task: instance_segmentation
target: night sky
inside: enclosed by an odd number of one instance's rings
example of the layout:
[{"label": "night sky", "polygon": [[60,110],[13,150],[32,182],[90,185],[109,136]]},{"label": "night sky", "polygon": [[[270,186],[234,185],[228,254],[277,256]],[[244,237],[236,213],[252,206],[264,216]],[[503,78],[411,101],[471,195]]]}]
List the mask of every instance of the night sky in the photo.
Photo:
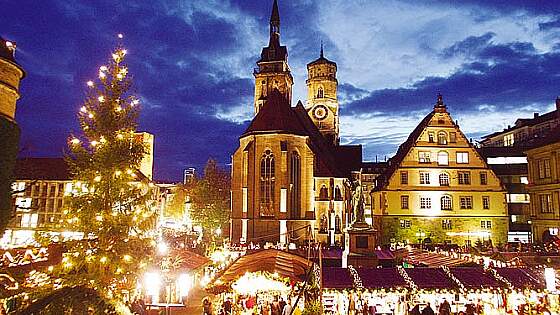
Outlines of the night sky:
[{"label": "night sky", "polygon": [[[117,42],[116,34],[123,32],[130,72],[134,77],[134,90],[143,103],[139,129],[155,134],[155,179],[179,181],[186,166],[201,168],[210,156],[226,166],[253,114],[252,98],[254,82],[252,72],[261,50],[268,42],[268,23],[272,0],[152,0],[148,1],[66,0],[0,0],[0,37],[17,42],[16,60],[28,71],[23,82],[16,117],[22,128],[22,156],[62,156],[69,133],[79,130],[76,115],[85,95],[87,80],[95,79],[99,67],[107,61]],[[560,0],[472,0],[452,1],[280,0],[281,42],[288,46],[290,64],[295,81],[293,103],[305,98],[306,64],[318,57],[321,39],[325,44],[325,56],[338,63],[339,99],[341,106],[341,135],[343,144],[364,144],[364,160],[390,157],[415,126],[431,109],[438,92],[442,93],[449,110],[467,136],[474,138],[502,129],[521,117],[532,117],[533,112],[544,113],[554,109],[554,100],[560,92]]]}]

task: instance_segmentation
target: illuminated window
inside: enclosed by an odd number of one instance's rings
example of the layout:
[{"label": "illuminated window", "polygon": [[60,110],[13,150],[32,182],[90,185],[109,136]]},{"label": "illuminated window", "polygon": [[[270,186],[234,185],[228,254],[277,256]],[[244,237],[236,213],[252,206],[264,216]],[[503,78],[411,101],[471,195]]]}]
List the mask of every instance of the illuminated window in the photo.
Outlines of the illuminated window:
[{"label": "illuminated window", "polygon": [[441,210],[452,210],[452,199],[450,196],[446,195],[441,197]]},{"label": "illuminated window", "polygon": [[551,177],[551,172],[550,159],[542,159],[538,161],[538,174],[540,179],[549,178]]},{"label": "illuminated window", "polygon": [[483,209],[490,209],[490,197],[488,196],[483,196],[482,199]]},{"label": "illuminated window", "polygon": [[449,219],[444,219],[446,220],[442,220],[442,229],[445,230],[451,230],[452,228],[452,221]]},{"label": "illuminated window", "polygon": [[483,185],[487,185],[487,173],[485,172],[481,172],[480,175],[480,184]]},{"label": "illuminated window", "polygon": [[401,196],[401,209],[409,209],[409,196],[405,195]]},{"label": "illuminated window", "polygon": [[434,134],[435,136],[434,132],[429,132],[428,135],[429,142],[432,143],[434,142]]},{"label": "illuminated window", "polygon": [[290,201],[292,213],[293,217],[299,218],[300,214],[300,204],[301,176],[300,157],[298,153],[294,151],[291,156],[290,173]]},{"label": "illuminated window", "polygon": [[450,132],[450,143],[456,143],[456,132]]},{"label": "illuminated window", "polygon": [[335,185],[334,194],[334,200],[340,201],[343,200],[342,197],[342,195],[340,187],[337,185],[336,187]]},{"label": "illuminated window", "polygon": [[448,165],[449,157],[448,153],[444,151],[442,151],[438,153],[438,165]]},{"label": "illuminated window", "polygon": [[335,218],[335,231],[336,233],[340,233],[341,231],[341,219],[339,215],[336,215]]},{"label": "illuminated window", "polygon": [[447,144],[447,134],[445,132],[441,131],[439,132],[438,133],[438,144],[443,145]]},{"label": "illuminated window", "polygon": [[408,183],[408,172],[404,171],[401,171],[400,174],[400,180],[402,185],[407,185]]},{"label": "illuminated window", "polygon": [[450,181],[449,176],[447,173],[443,173],[439,175],[439,182],[440,186],[448,186],[450,185]]},{"label": "illuminated window", "polygon": [[539,197],[541,213],[551,213],[553,212],[552,195],[553,194],[540,194]]},{"label": "illuminated window", "polygon": [[460,197],[460,208],[463,209],[472,209],[473,205],[472,200],[472,196],[464,196]]},{"label": "illuminated window", "polygon": [[429,197],[421,197],[420,200],[420,208],[423,209],[430,209],[431,207],[431,198]]},{"label": "illuminated window", "polygon": [[324,96],[324,92],[322,87],[319,87],[317,93],[317,98],[323,98]]},{"label": "illuminated window", "polygon": [[520,177],[520,181],[522,184],[526,184],[530,183],[528,181],[528,177],[526,176],[522,176]]},{"label": "illuminated window", "polygon": [[467,164],[469,163],[469,159],[468,152],[457,152],[456,155],[456,159],[457,163],[462,164]]},{"label": "illuminated window", "polygon": [[426,172],[420,172],[420,184],[430,184],[430,173]]},{"label": "illuminated window", "polygon": [[274,198],[275,176],[275,163],[273,154],[270,150],[266,150],[263,155],[261,159],[260,195],[260,212],[261,216],[274,216],[273,205],[274,207]]},{"label": "illuminated window", "polygon": [[458,172],[458,183],[464,185],[470,185],[471,181],[470,180],[470,172]]},{"label": "illuminated window", "polygon": [[419,154],[419,162],[422,163],[431,163],[431,156],[430,152],[422,151],[420,151]]},{"label": "illuminated window", "polygon": [[481,228],[484,229],[490,229],[492,228],[492,224],[491,221],[487,220],[483,220],[482,222],[481,220]]},{"label": "illuminated window", "polygon": [[401,229],[410,229],[411,227],[411,221],[409,220],[400,220],[400,225]]}]

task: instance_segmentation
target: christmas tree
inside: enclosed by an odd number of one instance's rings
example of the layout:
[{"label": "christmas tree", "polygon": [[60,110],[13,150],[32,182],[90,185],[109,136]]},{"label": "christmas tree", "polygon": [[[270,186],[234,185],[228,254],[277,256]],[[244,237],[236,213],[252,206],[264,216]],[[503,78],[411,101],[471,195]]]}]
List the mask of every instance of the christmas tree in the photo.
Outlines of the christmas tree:
[{"label": "christmas tree", "polygon": [[108,64],[99,67],[98,80],[87,82],[88,89],[87,96],[77,116],[83,133],[70,137],[69,142],[70,152],[67,159],[73,174],[74,186],[69,209],[65,211],[65,222],[70,230],[83,233],[83,239],[69,243],[67,252],[57,273],[65,285],[85,285],[102,293],[109,298],[119,299],[122,292],[131,292],[136,287],[138,278],[150,261],[155,243],[152,238],[155,219],[155,208],[152,204],[151,185],[138,169],[146,150],[142,140],[135,135],[139,113],[139,100],[129,92],[132,82],[128,69],[124,61],[127,51],[119,45],[111,55]]}]

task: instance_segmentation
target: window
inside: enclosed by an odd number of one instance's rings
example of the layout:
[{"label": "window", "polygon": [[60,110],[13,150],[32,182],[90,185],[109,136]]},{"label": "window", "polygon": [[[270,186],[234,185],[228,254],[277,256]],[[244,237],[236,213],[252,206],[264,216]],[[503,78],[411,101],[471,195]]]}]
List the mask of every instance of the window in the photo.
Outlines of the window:
[{"label": "window", "polygon": [[482,199],[483,209],[490,209],[490,197],[488,196],[483,196]]},{"label": "window", "polygon": [[491,221],[487,220],[483,220],[482,222],[481,220],[481,228],[484,229],[491,229],[492,226]]},{"label": "window", "polygon": [[448,186],[450,185],[450,181],[449,176],[447,173],[443,173],[439,175],[439,182],[440,186]]},{"label": "window", "polygon": [[460,208],[463,209],[472,209],[472,196],[464,196],[460,197]]},{"label": "window", "polygon": [[480,175],[480,184],[483,185],[487,185],[487,173],[485,172],[481,172]]},{"label": "window", "polygon": [[420,172],[420,184],[430,184],[430,173],[426,172]]},{"label": "window", "polygon": [[514,142],[514,134],[508,134],[503,137],[504,145],[505,146],[513,146]]},{"label": "window", "polygon": [[539,178],[541,179],[546,178],[550,178],[551,176],[551,172],[550,159],[542,159],[538,161],[538,168]]},{"label": "window", "polygon": [[339,186],[337,186],[339,185],[335,186],[334,193],[334,200],[339,201],[343,200],[342,197],[341,190]]},{"label": "window", "polygon": [[451,230],[452,228],[452,221],[449,219],[446,219],[442,220],[442,229],[445,230]]},{"label": "window", "polygon": [[431,163],[431,156],[430,152],[422,151],[420,151],[419,154],[419,162],[422,163]]},{"label": "window", "polygon": [[428,135],[429,142],[432,143],[434,142],[434,132],[429,132]]},{"label": "window", "polygon": [[456,143],[456,132],[450,132],[450,143]]},{"label": "window", "polygon": [[431,207],[431,198],[429,197],[421,197],[420,200],[420,208],[423,209],[430,209]]},{"label": "window", "polygon": [[528,181],[528,177],[526,176],[522,176],[520,177],[520,181],[522,184],[526,184],[530,183]]},{"label": "window", "polygon": [[335,233],[340,233],[341,231],[341,219],[339,215],[336,215],[335,218]]},{"label": "window", "polygon": [[401,209],[409,209],[409,196],[405,195],[401,196]]},{"label": "window", "polygon": [[298,153],[294,151],[291,156],[290,178],[290,205],[292,212],[292,216],[298,218],[300,217],[300,204],[301,176],[300,157]]},{"label": "window", "polygon": [[320,228],[319,232],[322,233],[327,233],[328,225],[328,220],[326,215],[324,213],[321,217],[320,222]]},{"label": "window", "polygon": [[445,132],[441,131],[439,132],[438,133],[438,144],[443,145],[447,144],[447,134]]},{"label": "window", "polygon": [[450,196],[446,195],[441,197],[441,210],[452,210],[452,200]]},{"label": "window", "polygon": [[438,165],[448,165],[449,157],[447,152],[443,151],[442,151],[438,153]]},{"label": "window", "polygon": [[323,98],[324,96],[324,92],[322,87],[319,87],[317,93],[317,98]]},{"label": "window", "polygon": [[261,159],[260,195],[260,212],[261,216],[274,216],[273,206],[274,206],[275,166],[274,156],[270,150],[266,150],[263,155]]},{"label": "window", "polygon": [[458,164],[467,164],[469,163],[469,159],[468,152],[457,152],[456,155],[456,160]]},{"label": "window", "polygon": [[400,174],[400,180],[402,185],[407,185],[408,183],[408,172],[404,171],[401,171]]},{"label": "window", "polygon": [[322,200],[328,200],[328,188],[323,184],[320,189],[319,199]]},{"label": "window", "polygon": [[458,172],[458,183],[464,185],[470,185],[471,181],[470,180],[470,172]]},{"label": "window", "polygon": [[411,221],[409,220],[400,220],[400,225],[401,229],[410,229],[411,227]]},{"label": "window", "polygon": [[543,195],[539,195],[539,197],[541,213],[551,213],[553,212],[552,195],[553,194],[541,194]]}]

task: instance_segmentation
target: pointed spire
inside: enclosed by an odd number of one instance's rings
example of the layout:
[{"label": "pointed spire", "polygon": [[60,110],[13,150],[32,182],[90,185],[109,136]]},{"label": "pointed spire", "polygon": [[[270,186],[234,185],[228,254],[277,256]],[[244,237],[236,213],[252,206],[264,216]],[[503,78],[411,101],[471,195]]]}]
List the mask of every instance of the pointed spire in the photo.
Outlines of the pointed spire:
[{"label": "pointed spire", "polygon": [[323,42],[321,39],[321,47],[320,54],[320,58],[324,58],[324,51]]},{"label": "pointed spire", "polygon": [[279,11],[278,6],[277,0],[274,0],[272,10],[270,21],[270,30],[271,34],[274,33],[279,33],[280,21]]}]

